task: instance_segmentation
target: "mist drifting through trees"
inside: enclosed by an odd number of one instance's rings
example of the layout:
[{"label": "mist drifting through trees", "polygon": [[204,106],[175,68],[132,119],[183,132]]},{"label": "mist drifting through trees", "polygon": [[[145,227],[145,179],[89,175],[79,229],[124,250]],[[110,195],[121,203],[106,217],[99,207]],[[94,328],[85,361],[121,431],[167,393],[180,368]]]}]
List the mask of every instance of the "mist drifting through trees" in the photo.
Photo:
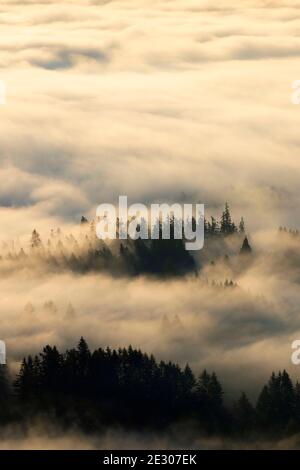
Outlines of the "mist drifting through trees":
[{"label": "mist drifting through trees", "polygon": [[[227,382],[225,388],[214,369],[204,368],[196,372],[187,364],[183,365],[167,360],[157,361],[153,355],[131,346],[96,348],[93,352],[82,337],[77,346],[62,352],[55,346],[44,346],[41,353],[31,353],[12,371],[4,365],[1,369],[0,393],[6,404],[0,417],[3,430],[13,426],[26,426],[33,420],[41,420],[69,432],[81,432],[91,436],[100,436],[108,430],[120,428],[143,433],[161,432],[169,433],[170,427],[190,429],[193,435],[206,439],[224,438],[245,440],[251,446],[263,438],[273,442],[290,438],[300,431],[300,389],[297,379],[294,383],[286,370],[273,374],[253,400],[253,390],[244,389],[231,398],[225,390],[230,389],[233,376]],[[52,230],[46,242],[35,228],[26,247],[7,242],[3,244],[0,266],[10,276],[17,269],[29,272],[65,273],[70,272],[84,277],[91,273],[109,275],[121,280],[147,276],[165,285],[173,279],[188,282],[187,288],[195,285],[199,291],[209,292],[216,298],[243,299],[243,308],[253,314],[255,309],[270,310],[274,316],[275,307],[265,299],[246,294],[235,280],[244,272],[259,264],[261,254],[250,245],[244,219],[237,226],[232,218],[227,202],[220,219],[205,220],[205,241],[208,249],[202,258],[202,253],[193,256],[184,249],[184,240],[142,240],[116,241],[106,244],[95,236],[95,222],[82,217],[75,236],[60,229]],[[175,310],[173,316],[161,314],[158,331],[162,341],[184,341],[192,336],[186,324],[187,320],[180,310]],[[39,312],[31,302],[26,303],[23,315],[32,324],[38,325],[43,316],[57,322],[61,314],[55,302],[46,300]],[[78,310],[69,302],[61,320],[68,325],[77,325]],[[278,236],[297,242],[298,232],[280,228]],[[227,272],[229,276],[218,281],[219,272]],[[237,390],[240,386],[237,378],[234,385]]]},{"label": "mist drifting through trees", "polygon": [[[298,406],[300,366],[291,361],[293,341],[300,339],[300,217],[299,108],[294,98],[299,95],[299,1],[223,0],[2,0],[0,10],[2,38],[0,52],[0,88],[6,88],[6,103],[0,102],[0,339],[6,343],[7,365],[2,371],[0,387],[5,406],[0,407],[0,448],[193,448],[300,448]],[[97,208],[102,202],[118,206],[119,195],[144,204],[203,203],[205,207],[205,249],[193,252],[185,250],[185,240],[98,240],[95,229]],[[74,369],[81,356],[77,343],[82,336],[88,346],[86,366]],[[177,221],[171,219],[171,235]]]}]

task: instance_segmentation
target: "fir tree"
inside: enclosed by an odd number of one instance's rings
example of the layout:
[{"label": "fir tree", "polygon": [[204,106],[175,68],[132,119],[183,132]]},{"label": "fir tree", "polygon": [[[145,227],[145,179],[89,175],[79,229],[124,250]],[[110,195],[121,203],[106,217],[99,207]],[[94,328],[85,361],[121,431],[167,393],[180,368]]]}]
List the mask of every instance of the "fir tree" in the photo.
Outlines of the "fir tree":
[{"label": "fir tree", "polygon": [[235,423],[235,430],[239,433],[241,433],[246,436],[249,432],[253,431],[255,423],[256,415],[255,410],[248,398],[243,391],[238,400],[235,402],[233,412]]},{"label": "fir tree", "polygon": [[30,244],[32,248],[37,248],[41,246],[42,244],[42,242],[39,233],[34,229],[31,236]]},{"label": "fir tree", "polygon": [[234,233],[236,231],[236,227],[232,220],[229,207],[229,205],[226,201],[225,206],[225,208],[222,214],[221,219],[220,228],[222,234],[227,235]]},{"label": "fir tree", "polygon": [[243,217],[242,216],[239,224],[239,232],[241,233],[245,233],[245,225]]},{"label": "fir tree", "polygon": [[247,237],[245,237],[243,241],[243,242],[242,246],[240,250],[240,254],[244,255],[246,254],[250,254],[252,251],[252,249],[250,245]]}]

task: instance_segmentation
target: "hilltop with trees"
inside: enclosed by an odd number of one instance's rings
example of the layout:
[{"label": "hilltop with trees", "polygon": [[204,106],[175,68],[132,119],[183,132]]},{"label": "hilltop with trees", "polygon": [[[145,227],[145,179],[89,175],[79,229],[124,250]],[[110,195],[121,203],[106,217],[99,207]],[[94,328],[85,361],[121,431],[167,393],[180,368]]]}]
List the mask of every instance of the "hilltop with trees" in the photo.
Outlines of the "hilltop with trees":
[{"label": "hilltop with trees", "polygon": [[[170,219],[170,239],[161,239],[162,225],[158,222],[159,239],[115,240],[107,243],[97,238],[95,220],[89,221],[86,217],[82,216],[79,229],[76,235],[63,233],[61,229],[51,230],[49,237],[45,241],[35,228],[26,247],[16,242],[3,243],[0,258],[0,266],[12,266],[32,268],[42,266],[49,270],[56,271],[68,270],[81,273],[92,271],[98,272],[102,271],[111,273],[115,275],[134,275],[145,274],[159,276],[179,276],[191,273],[197,274],[201,267],[195,255],[185,248],[185,238],[176,239],[174,235],[176,224],[183,223],[173,218]],[[245,233],[245,224],[242,217],[238,226],[233,222],[228,203],[227,202],[219,220],[212,217],[210,221],[204,220],[205,248],[211,244],[218,244],[220,250],[224,257],[226,253],[225,240],[229,237],[236,239],[237,246],[236,253],[251,253],[251,248]]]},{"label": "hilltop with trees", "polygon": [[0,425],[24,423],[35,417],[42,416],[57,424],[63,425],[67,430],[75,425],[87,432],[98,433],[111,426],[126,426],[126,429],[162,430],[179,423],[193,423],[194,428],[203,435],[229,436],[252,440],[263,436],[276,439],[291,435],[300,431],[300,386],[298,382],[294,385],[285,369],[277,374],[273,373],[259,395],[255,406],[251,403],[244,391],[232,405],[223,400],[226,395],[220,382],[215,373],[204,370],[196,377],[188,364],[183,368],[171,362],[157,361],[154,357],[131,347],[119,349],[101,348],[91,351],[85,340],[81,338],[77,346],[62,353],[54,346],[45,346],[40,354],[24,358],[17,376],[12,385],[6,366],[0,367],[0,393],[2,405],[0,413]]}]

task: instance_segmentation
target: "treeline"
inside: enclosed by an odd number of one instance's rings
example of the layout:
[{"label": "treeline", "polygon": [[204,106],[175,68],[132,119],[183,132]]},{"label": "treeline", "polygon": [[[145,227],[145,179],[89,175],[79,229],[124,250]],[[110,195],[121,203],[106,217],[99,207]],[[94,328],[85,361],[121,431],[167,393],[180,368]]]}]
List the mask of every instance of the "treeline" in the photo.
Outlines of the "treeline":
[{"label": "treeline", "polygon": [[299,238],[300,232],[299,234],[299,230],[295,229],[296,230],[290,229],[284,226],[280,226],[279,229],[279,234],[284,234],[297,238]]},{"label": "treeline", "polygon": [[129,429],[163,429],[179,423],[187,423],[205,434],[254,438],[261,435],[276,438],[286,436],[300,431],[300,383],[293,384],[287,372],[273,373],[268,383],[263,388],[254,407],[244,392],[232,406],[224,403],[224,394],[222,386],[214,372],[210,373],[204,370],[197,378],[187,364],[183,369],[171,362],[157,362],[154,357],[132,348],[114,350],[100,348],[91,352],[85,340],[81,338],[77,347],[61,353],[56,347],[46,346],[38,356],[24,358],[12,389],[5,374],[6,368],[2,366],[0,377],[0,393],[1,399],[0,420],[2,424],[21,421],[41,415],[48,417],[67,427],[76,425],[88,432],[97,432],[108,426],[121,425]]},{"label": "treeline", "polygon": [[[132,275],[147,274],[159,276],[178,276],[193,273],[197,274],[199,268],[193,255],[185,247],[186,238],[178,239],[174,237],[175,227],[179,223],[175,218],[170,218],[170,239],[161,239],[162,227],[158,222],[158,231],[160,235],[158,239],[116,240],[108,244],[97,238],[95,220],[89,222],[86,218],[82,216],[79,234],[76,238],[73,234],[66,235],[60,229],[52,230],[47,240],[43,241],[37,230],[33,230],[28,246],[24,247],[16,242],[3,244],[0,259],[0,265],[5,266],[10,263],[18,262],[18,267],[27,267],[31,268],[43,266],[53,271],[69,270],[81,273],[92,271],[99,272],[103,271],[112,273],[114,275]],[[228,236],[236,234],[241,237],[240,244],[242,253],[249,253],[251,249],[245,234],[245,225],[242,217],[238,227],[232,219],[227,202],[219,220],[212,217],[210,221],[204,220],[205,240],[223,239]],[[192,226],[196,221],[191,221]]]},{"label": "treeline", "polygon": [[226,201],[225,206],[223,211],[219,220],[218,220],[213,217],[210,218],[210,221],[206,220],[204,221],[204,225],[205,233],[206,237],[215,236],[226,236],[231,235],[235,233],[239,233],[244,234],[245,232],[245,222],[242,216],[238,225],[236,225],[231,215],[229,205]]}]

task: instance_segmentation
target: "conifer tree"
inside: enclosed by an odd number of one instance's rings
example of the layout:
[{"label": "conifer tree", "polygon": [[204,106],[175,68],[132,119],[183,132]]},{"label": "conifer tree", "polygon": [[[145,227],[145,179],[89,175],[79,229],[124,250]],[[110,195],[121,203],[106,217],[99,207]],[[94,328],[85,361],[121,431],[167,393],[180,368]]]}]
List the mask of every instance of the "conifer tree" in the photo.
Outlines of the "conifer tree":
[{"label": "conifer tree", "polygon": [[236,432],[246,435],[254,429],[255,421],[255,410],[248,398],[243,391],[238,400],[235,402],[233,412],[235,422]]},{"label": "conifer tree", "polygon": [[242,216],[239,224],[239,232],[241,233],[245,233],[245,225],[243,217]]},{"label": "conifer tree", "polygon": [[39,233],[34,229],[31,236],[30,244],[32,248],[37,248],[41,246],[42,244],[42,242]]},{"label": "conifer tree", "polygon": [[235,232],[236,231],[236,227],[232,220],[231,216],[228,202],[225,203],[225,208],[223,212],[221,217],[220,228],[221,232],[225,235],[231,234]]},{"label": "conifer tree", "polygon": [[240,250],[240,254],[244,255],[246,254],[250,254],[252,251],[252,249],[249,243],[247,236],[246,236],[243,241],[243,242],[242,246]]}]

